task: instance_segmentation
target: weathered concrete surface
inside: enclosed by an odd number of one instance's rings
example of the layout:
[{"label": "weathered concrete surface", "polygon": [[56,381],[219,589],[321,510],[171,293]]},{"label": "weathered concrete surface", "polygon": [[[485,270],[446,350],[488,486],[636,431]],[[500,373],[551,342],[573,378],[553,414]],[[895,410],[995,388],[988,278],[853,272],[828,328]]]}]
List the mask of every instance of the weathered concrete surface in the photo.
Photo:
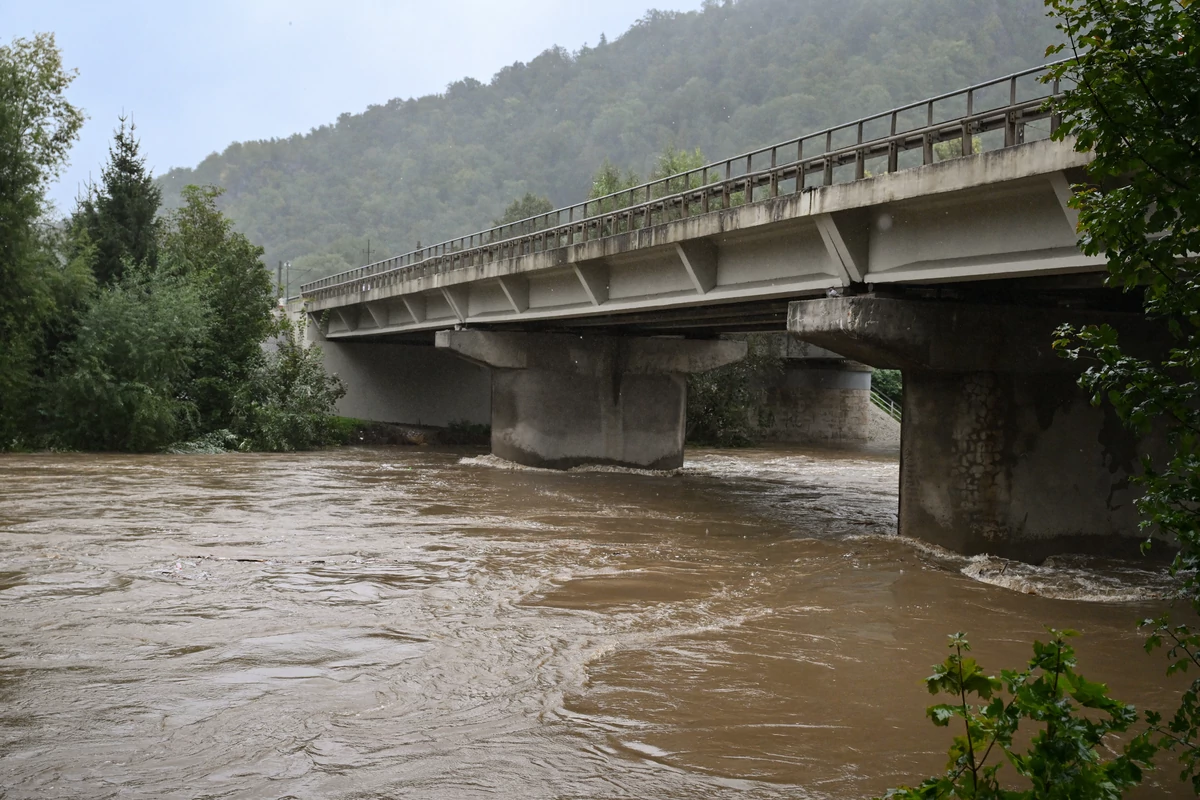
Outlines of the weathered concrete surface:
[{"label": "weathered concrete surface", "polygon": [[818,295],[855,284],[918,283],[1056,275],[1105,269],[1104,259],[1085,256],[1078,250],[1073,211],[1065,205],[1074,173],[1089,162],[1089,154],[1075,152],[1072,142],[1040,141],[841,184],[814,187],[742,205],[567,244],[551,243],[534,253],[502,242],[451,253],[400,268],[382,262],[339,284],[307,290],[310,313],[332,310],[327,333],[332,338],[367,338],[393,333],[448,329],[468,324],[552,323],[614,314],[655,313],[681,320],[716,305]]},{"label": "weathered concrete surface", "polygon": [[1058,552],[1134,553],[1144,534],[1138,530],[1138,515],[1133,503],[1138,494],[1129,479],[1136,474],[1142,449],[1109,409],[1093,407],[1075,383],[1075,375],[1062,373],[911,371],[906,372],[902,431],[900,525],[904,534],[969,554],[987,553],[1036,561]]},{"label": "weathered concrete surface", "polygon": [[842,359],[838,360],[785,360],[781,369],[764,380],[760,387],[761,405],[753,410],[760,435],[765,441],[816,444],[849,444],[866,442],[869,433],[871,368]]},{"label": "weathered concrete surface", "polygon": [[868,410],[869,417],[868,430],[868,444],[882,448],[893,449],[899,449],[901,441],[901,423],[886,412],[872,403]]},{"label": "weathered concrete surface", "polygon": [[[793,334],[876,366],[903,369],[905,385],[902,430],[899,526],[901,533],[968,554],[989,553],[1035,561],[1057,552],[1134,552],[1143,536],[1133,502],[1138,494],[1129,481],[1138,469],[1140,456],[1160,443],[1138,439],[1125,430],[1109,409],[1093,407],[1076,384],[1077,367],[1055,356],[1050,346],[1052,331],[1062,322],[1109,321],[1129,331],[1139,330],[1141,316],[881,299],[867,296],[793,303],[788,324]],[[1147,340],[1144,325],[1133,339]]]},{"label": "weathered concrete surface", "polygon": [[686,373],[712,369],[744,358],[745,342],[580,336],[561,334],[531,334],[470,331],[440,331],[436,345],[492,370],[492,453],[504,459],[530,466],[561,469],[587,464],[606,464],[652,469],[674,469],[683,465],[686,412]]},{"label": "weathered concrete surface", "polygon": [[822,444],[862,443],[868,440],[871,368],[848,360],[836,353],[797,339],[785,333],[731,336],[734,341],[747,341],[750,351],[767,357],[759,371],[751,375],[751,399],[747,422],[757,441]]},{"label": "weathered concrete surface", "polygon": [[339,376],[346,383],[347,393],[338,403],[337,410],[340,415],[378,422],[444,427],[453,422],[464,421],[474,424],[488,424],[491,414],[490,376],[487,370],[429,346],[323,341],[318,344],[323,351],[326,370]]}]

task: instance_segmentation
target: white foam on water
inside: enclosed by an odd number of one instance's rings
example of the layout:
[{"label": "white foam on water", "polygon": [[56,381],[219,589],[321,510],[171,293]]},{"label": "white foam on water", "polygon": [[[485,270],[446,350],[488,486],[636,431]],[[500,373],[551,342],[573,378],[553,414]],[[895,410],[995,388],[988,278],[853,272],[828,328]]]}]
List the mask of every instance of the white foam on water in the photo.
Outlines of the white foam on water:
[{"label": "white foam on water", "polygon": [[1178,583],[1165,568],[1155,570],[1123,562],[1077,557],[1048,559],[1040,566],[984,555],[971,558],[960,570],[962,574],[980,582],[1022,593],[1063,600],[1108,603],[1129,603],[1168,599],[1178,594]]},{"label": "white foam on water", "polygon": [[970,557],[955,553],[937,545],[897,534],[862,534],[846,537],[847,541],[875,541],[899,543],[946,569],[957,571],[964,576],[978,582],[1019,593],[1059,600],[1100,603],[1131,603],[1164,600],[1177,596],[1181,580],[1172,576],[1166,566],[1152,566],[1135,562],[1079,555],[1052,556],[1038,565],[986,554]]},{"label": "white foam on water", "polygon": [[684,470],[655,470],[609,465],[583,465],[564,470],[528,466],[509,461],[492,454],[478,456],[464,457],[457,462],[461,466],[479,467],[513,471],[556,474],[601,473],[608,473],[651,476],[658,477],[681,474]]}]

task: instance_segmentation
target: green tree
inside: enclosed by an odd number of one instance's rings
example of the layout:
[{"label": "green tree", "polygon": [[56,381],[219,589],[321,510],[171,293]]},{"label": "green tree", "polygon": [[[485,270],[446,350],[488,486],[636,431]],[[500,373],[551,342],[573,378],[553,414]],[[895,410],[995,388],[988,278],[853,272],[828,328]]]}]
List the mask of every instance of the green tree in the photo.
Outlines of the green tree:
[{"label": "green tree", "polygon": [[234,417],[236,430],[243,439],[245,449],[284,451],[307,449],[333,443],[336,439],[334,412],[336,401],[345,394],[345,387],[340,378],[325,373],[320,346],[306,346],[302,322],[284,322],[274,351],[259,363],[237,394]]},{"label": "green tree", "polygon": [[284,279],[287,283],[288,297],[299,295],[299,287],[308,282],[354,269],[354,264],[339,252],[328,252],[308,254],[291,261],[291,267],[285,273]]},{"label": "green tree", "polygon": [[212,317],[195,359],[189,392],[195,402],[201,431],[231,427],[235,395],[263,358],[261,343],[273,332],[275,299],[272,278],[261,262],[262,249],[249,241],[243,234],[235,232],[231,221],[215,206],[221,190],[215,187],[188,186],[184,191],[184,206],[169,214],[162,238],[159,261],[166,273],[183,277],[197,287]]},{"label": "green tree", "polygon": [[536,195],[528,191],[524,196],[512,201],[506,208],[500,219],[494,221],[493,226],[497,227],[522,221],[537,216],[546,214],[555,210],[553,203],[546,197]]},{"label": "green tree", "polygon": [[54,233],[38,221],[47,213],[45,190],[62,168],[83,121],[83,114],[66,100],[65,91],[78,73],[64,68],[52,34],[38,34],[31,39],[17,38],[0,49],[0,449],[24,442],[36,422],[37,388],[47,357],[47,334],[78,295],[91,288],[80,278],[77,261],[61,262],[53,248]]},{"label": "green tree", "polygon": [[77,240],[86,242],[94,248],[94,272],[102,285],[119,281],[127,263],[155,265],[160,226],[157,217],[161,202],[161,191],[152,178],[141,155],[133,124],[127,124],[127,118],[122,116],[109,149],[108,161],[103,169],[100,185],[89,187],[85,195],[79,199],[73,221],[79,233]]},{"label": "green tree", "polygon": [[[637,173],[631,170],[624,173],[607,158],[606,158],[593,177],[590,191],[588,196],[590,200],[599,200],[618,193],[627,191],[639,185],[641,181]],[[589,204],[589,213],[604,213],[633,204],[638,200],[630,196],[609,199],[598,203]]]},{"label": "green tree", "polygon": [[197,286],[181,276],[168,274],[147,265],[128,262],[122,279],[102,290],[83,315],[75,337],[56,353],[57,377],[49,384],[50,414],[53,421],[52,443],[80,450],[155,451],[167,446],[195,427],[196,405],[187,395],[192,370],[207,331],[214,322]]},{"label": "green tree", "polygon": [[[934,144],[933,147],[935,161],[944,161],[962,157],[962,146],[963,142],[961,138],[956,138]],[[977,154],[983,152],[983,142],[980,136],[972,136],[972,154]]]},{"label": "green tree", "polygon": [[[651,173],[651,181],[665,181],[654,187],[654,197],[666,197],[699,188],[705,183],[703,174],[685,175],[688,173],[701,168],[707,163],[701,149],[697,147],[690,151],[686,149],[678,148],[673,144],[668,144],[658,156],[655,166]],[[671,208],[666,211],[665,216],[667,220],[682,218],[682,208]],[[690,213],[699,213],[701,207],[696,203],[689,204]]]},{"label": "green tree", "polygon": [[897,402],[901,400],[903,393],[903,378],[900,370],[876,369],[872,375],[872,388],[876,390],[881,394]]},{"label": "green tree", "polygon": [[714,370],[688,375],[686,438],[690,443],[722,447],[740,447],[752,444],[758,426],[752,417],[755,408],[761,401],[760,384],[773,382],[780,375],[782,367],[781,355],[773,348],[773,336],[751,335],[747,337],[748,353],[744,360]]},{"label": "green tree", "polygon": [[659,154],[654,168],[651,173],[651,181],[657,181],[673,177],[661,191],[659,196],[674,194],[685,191],[690,188],[697,188],[704,184],[701,176],[693,176],[689,179],[675,176],[705,167],[706,161],[701,148],[697,147],[692,150],[677,148],[674,144],[670,144]]},{"label": "green tree", "polygon": [[[1166,458],[1145,460],[1139,481],[1145,492],[1138,504],[1146,528],[1156,528],[1172,537],[1181,547],[1173,564],[1194,612],[1200,613],[1200,401],[1200,242],[1200,38],[1200,5],[1186,0],[1046,0],[1067,42],[1048,51],[1052,55],[1068,52],[1075,58],[1051,69],[1051,76],[1071,87],[1059,106],[1063,121],[1055,136],[1074,136],[1076,149],[1095,153],[1088,172],[1089,185],[1078,186],[1071,205],[1079,211],[1080,246],[1086,254],[1107,256],[1110,285],[1140,294],[1147,317],[1168,343],[1157,356],[1126,349],[1119,331],[1107,325],[1062,329],[1056,345],[1067,357],[1090,364],[1080,382],[1097,403],[1110,401],[1120,418],[1138,432],[1165,431],[1169,446]],[[1185,774],[1200,793],[1200,678],[1185,693],[1180,706],[1167,724],[1151,717],[1165,747],[1180,749]],[[1168,647],[1171,672],[1200,667],[1200,634],[1190,626],[1164,620],[1147,621],[1152,630],[1146,648]]]}]

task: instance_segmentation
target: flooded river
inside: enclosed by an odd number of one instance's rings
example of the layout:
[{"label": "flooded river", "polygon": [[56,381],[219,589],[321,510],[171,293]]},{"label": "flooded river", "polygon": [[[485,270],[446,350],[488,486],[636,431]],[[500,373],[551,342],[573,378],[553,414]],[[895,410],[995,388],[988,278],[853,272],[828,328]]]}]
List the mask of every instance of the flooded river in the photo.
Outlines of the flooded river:
[{"label": "flooded river", "polygon": [[[685,470],[668,476],[609,471],[558,473],[510,468],[488,456],[410,448],[378,448],[279,456],[0,456],[0,798],[861,798],[941,769],[949,736],[923,719],[930,699],[921,684],[952,631],[968,631],[981,661],[991,670],[1021,666],[1045,625],[1080,629],[1081,671],[1138,706],[1170,707],[1162,656],[1145,656],[1135,621],[1166,608],[1167,580],[1154,569],[1065,560],[1042,567],[955,558],[895,537],[898,467],[894,457],[797,451],[691,452]],[[1162,786],[1140,796],[1188,796],[1165,772]]]}]

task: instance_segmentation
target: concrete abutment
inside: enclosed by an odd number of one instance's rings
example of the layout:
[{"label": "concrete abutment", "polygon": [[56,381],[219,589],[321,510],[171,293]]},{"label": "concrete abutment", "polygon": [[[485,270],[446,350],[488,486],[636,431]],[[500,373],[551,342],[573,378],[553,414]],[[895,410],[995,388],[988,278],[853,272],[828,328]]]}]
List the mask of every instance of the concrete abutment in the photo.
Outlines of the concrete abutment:
[{"label": "concrete abutment", "polygon": [[770,353],[779,360],[766,373],[756,376],[754,385],[757,401],[751,409],[751,427],[755,429],[759,440],[769,442],[826,445],[860,445],[868,441],[871,418],[871,367],[843,358],[840,354],[796,340],[785,334],[771,334]]}]

